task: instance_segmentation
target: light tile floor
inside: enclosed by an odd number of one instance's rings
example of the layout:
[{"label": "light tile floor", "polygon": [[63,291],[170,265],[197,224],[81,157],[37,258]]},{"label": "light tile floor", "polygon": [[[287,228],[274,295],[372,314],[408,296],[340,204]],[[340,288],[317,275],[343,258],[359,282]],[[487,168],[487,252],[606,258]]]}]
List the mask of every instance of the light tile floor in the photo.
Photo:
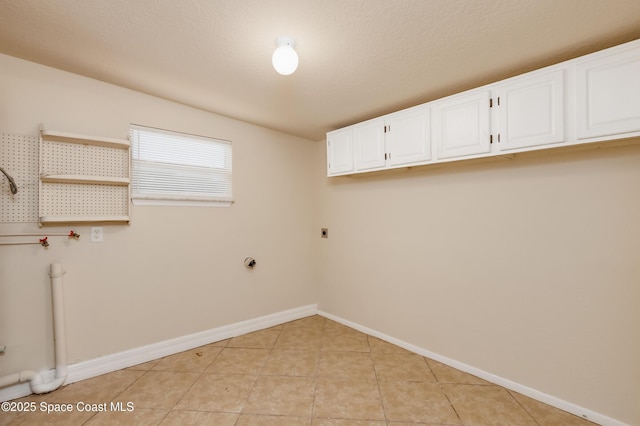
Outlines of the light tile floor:
[{"label": "light tile floor", "polygon": [[[69,385],[49,394],[22,398],[17,402],[35,402],[38,410],[33,413],[1,413],[0,425],[36,424],[93,425],[127,424],[144,425],[177,425],[354,426],[417,425],[594,425],[585,420],[357,331],[320,316],[314,316],[244,335]],[[41,407],[63,407],[59,404],[71,404],[72,413],[47,413]],[[79,411],[78,402],[93,404],[96,409],[107,408],[104,412]],[[119,403],[126,410],[131,403],[132,411],[111,411],[111,403]]]}]

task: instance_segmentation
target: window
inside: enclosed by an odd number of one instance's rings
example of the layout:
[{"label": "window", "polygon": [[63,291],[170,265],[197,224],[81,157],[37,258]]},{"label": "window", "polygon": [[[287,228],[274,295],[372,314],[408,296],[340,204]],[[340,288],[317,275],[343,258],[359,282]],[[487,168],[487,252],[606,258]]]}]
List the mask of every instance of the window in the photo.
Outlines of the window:
[{"label": "window", "polygon": [[131,194],[134,204],[177,205],[215,205],[228,206],[232,203],[231,160],[231,142],[135,125],[130,125],[130,137],[132,157]]}]

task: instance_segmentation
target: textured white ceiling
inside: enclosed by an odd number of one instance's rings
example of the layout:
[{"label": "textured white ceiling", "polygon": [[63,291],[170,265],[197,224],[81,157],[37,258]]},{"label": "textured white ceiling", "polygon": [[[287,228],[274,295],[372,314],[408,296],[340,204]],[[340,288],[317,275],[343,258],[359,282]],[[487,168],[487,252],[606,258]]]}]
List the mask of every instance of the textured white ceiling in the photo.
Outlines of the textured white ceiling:
[{"label": "textured white ceiling", "polygon": [[[15,56],[313,140],[322,140],[326,131],[625,42],[640,38],[640,0],[69,0],[0,0],[0,52]],[[276,36],[293,36],[300,59],[299,69],[292,76],[281,76],[272,69],[270,58],[275,46]]]}]

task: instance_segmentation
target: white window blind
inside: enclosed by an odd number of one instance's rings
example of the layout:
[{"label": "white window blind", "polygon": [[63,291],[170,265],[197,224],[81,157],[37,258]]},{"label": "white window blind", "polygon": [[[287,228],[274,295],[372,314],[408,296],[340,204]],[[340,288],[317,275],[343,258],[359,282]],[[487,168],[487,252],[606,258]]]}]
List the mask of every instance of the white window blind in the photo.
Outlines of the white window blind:
[{"label": "white window blind", "polygon": [[131,188],[132,200],[137,204],[180,204],[199,205],[230,204],[232,200],[232,142],[134,125],[130,125],[130,136],[132,159]]}]

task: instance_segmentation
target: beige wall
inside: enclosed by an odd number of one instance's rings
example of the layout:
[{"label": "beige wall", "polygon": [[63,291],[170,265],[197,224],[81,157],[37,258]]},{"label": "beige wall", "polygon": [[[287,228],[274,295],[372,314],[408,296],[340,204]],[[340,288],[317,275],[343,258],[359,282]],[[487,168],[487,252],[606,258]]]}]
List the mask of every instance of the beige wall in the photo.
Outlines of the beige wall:
[{"label": "beige wall", "polygon": [[[435,169],[427,168],[370,176],[323,178],[319,185],[323,207],[322,226],[329,227],[329,236],[321,250],[325,264],[320,309],[440,355],[631,424],[640,424],[639,399],[640,380],[638,327],[640,323],[640,145],[548,155],[472,165],[456,165]],[[324,147],[318,147],[318,164],[325,161]]]},{"label": "beige wall", "polygon": [[[62,262],[67,272],[64,278],[69,362],[73,363],[317,302],[314,216],[317,210],[315,198],[310,192],[313,176],[310,171],[316,152],[315,143],[78,76],[0,55],[0,132],[36,135],[41,122],[49,129],[97,136],[127,138],[129,122],[232,140],[235,205],[227,208],[133,206],[131,225],[105,226],[105,241],[101,244],[89,243],[89,226],[74,227],[81,235],[79,242],[54,237],[48,250],[38,246],[0,246],[0,344],[7,345],[7,352],[0,361],[0,376],[24,369],[53,368],[51,314],[47,275],[50,262]],[[0,232],[39,232],[36,224],[1,225]],[[242,263],[248,255],[257,259],[257,267],[249,272]],[[47,227],[44,232],[68,232],[70,227]]]}]

